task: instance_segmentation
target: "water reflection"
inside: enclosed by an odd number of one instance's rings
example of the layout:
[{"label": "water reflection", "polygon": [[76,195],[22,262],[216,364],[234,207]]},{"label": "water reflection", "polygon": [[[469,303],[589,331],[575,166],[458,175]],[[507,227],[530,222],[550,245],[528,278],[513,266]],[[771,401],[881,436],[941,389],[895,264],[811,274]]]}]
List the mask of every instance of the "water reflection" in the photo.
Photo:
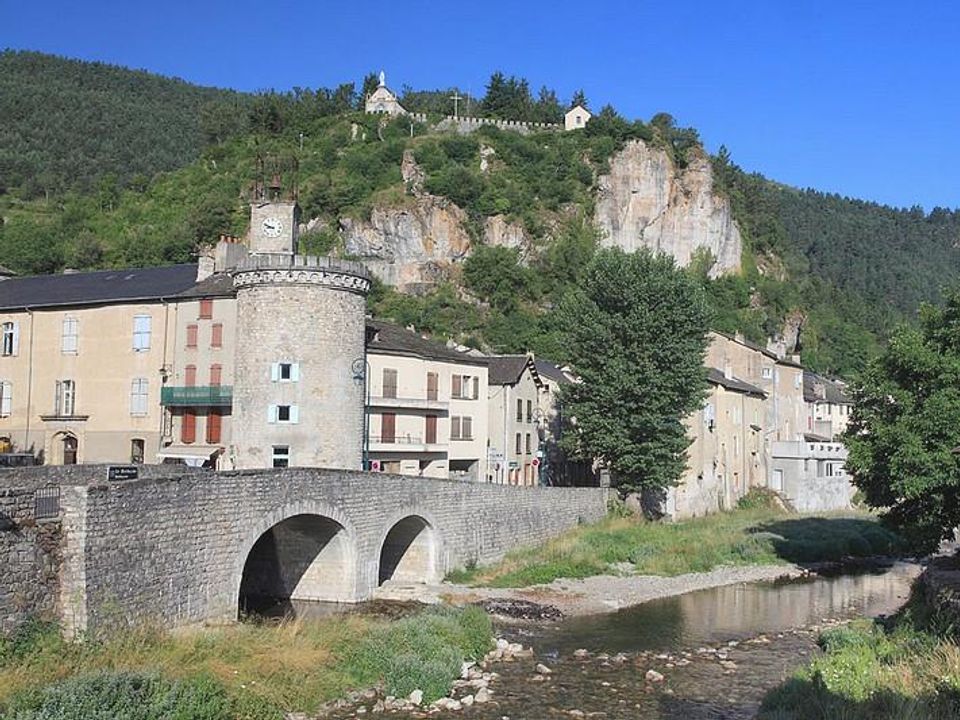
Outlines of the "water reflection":
[{"label": "water reflection", "polygon": [[846,618],[858,615],[873,616],[892,613],[906,601],[917,569],[913,565],[898,563],[883,572],[813,579],[788,583],[755,583],[726,586],[650,602],[614,613],[568,620],[557,626],[533,630],[528,639],[540,652],[566,654],[578,648],[608,652],[672,649],[747,637],[762,633],[773,633],[817,623],[826,618]]}]

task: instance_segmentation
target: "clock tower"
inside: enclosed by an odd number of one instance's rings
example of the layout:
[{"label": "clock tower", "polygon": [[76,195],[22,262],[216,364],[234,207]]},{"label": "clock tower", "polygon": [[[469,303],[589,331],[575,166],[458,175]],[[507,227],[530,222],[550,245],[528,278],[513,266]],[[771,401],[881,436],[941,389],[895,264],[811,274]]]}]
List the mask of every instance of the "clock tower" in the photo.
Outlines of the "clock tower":
[{"label": "clock tower", "polygon": [[251,254],[276,254],[295,255],[298,248],[298,234],[299,208],[295,200],[257,200],[251,201],[251,222],[249,236],[249,250]]},{"label": "clock tower", "polygon": [[299,207],[297,203],[297,189],[298,163],[296,159],[283,160],[279,158],[258,156],[256,179],[251,189],[250,201],[251,223],[248,238],[248,247],[251,255],[273,254],[293,256],[298,252],[298,237]]}]

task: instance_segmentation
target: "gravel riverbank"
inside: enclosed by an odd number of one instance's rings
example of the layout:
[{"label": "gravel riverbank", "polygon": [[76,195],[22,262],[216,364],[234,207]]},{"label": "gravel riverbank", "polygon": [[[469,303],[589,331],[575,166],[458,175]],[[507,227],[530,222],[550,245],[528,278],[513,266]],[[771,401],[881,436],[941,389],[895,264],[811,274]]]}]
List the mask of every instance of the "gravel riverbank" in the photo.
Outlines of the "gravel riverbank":
[{"label": "gravel riverbank", "polygon": [[425,586],[388,584],[380,588],[377,598],[432,603],[444,602],[455,605],[494,600],[518,600],[556,607],[566,616],[587,615],[610,612],[657,599],[679,595],[698,590],[740,583],[802,577],[810,573],[795,565],[766,565],[762,566],[724,567],[701,573],[692,573],[670,577],[642,575],[602,575],[576,580],[560,579],[547,584],[521,588],[485,588],[445,583]]}]

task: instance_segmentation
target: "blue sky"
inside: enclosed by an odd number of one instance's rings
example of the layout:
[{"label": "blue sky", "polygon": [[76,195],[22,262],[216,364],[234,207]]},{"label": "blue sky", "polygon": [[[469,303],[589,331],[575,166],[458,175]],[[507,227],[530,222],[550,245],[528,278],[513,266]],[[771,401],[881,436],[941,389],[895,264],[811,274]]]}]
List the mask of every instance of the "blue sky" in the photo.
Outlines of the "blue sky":
[{"label": "blue sky", "polygon": [[647,119],[660,110],[672,113],[681,124],[696,126],[710,151],[725,143],[737,164],[780,181],[899,206],[960,207],[960,2],[746,1],[739,2],[539,2],[324,2],[171,1],[163,2],[59,2],[0,0],[0,47],[35,50],[141,68],[199,83],[247,90],[327,86],[360,79],[367,71],[385,69],[390,86],[424,88],[456,86],[479,94],[493,70],[526,77],[534,89],[545,83],[565,98],[582,87],[594,108],[611,102],[623,115]]}]

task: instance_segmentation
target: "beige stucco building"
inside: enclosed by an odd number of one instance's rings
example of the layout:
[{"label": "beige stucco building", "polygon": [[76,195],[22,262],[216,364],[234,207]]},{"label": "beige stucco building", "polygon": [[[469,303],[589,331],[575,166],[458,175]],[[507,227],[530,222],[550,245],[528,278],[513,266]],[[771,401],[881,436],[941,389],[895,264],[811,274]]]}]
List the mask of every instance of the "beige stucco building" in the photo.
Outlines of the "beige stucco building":
[{"label": "beige stucco building", "polygon": [[592,115],[588,110],[581,105],[577,105],[565,113],[564,118],[564,130],[569,131],[584,128],[589,120],[591,119]]},{"label": "beige stucco building", "polygon": [[544,386],[532,355],[509,355],[489,357],[489,385],[488,402],[489,424],[489,463],[487,477],[489,481],[503,484],[526,485],[538,485],[541,460],[541,439],[544,417],[541,408],[541,393]]},{"label": "beige stucco building", "polygon": [[368,424],[369,458],[373,469],[387,472],[481,482],[487,475],[486,439],[488,434],[487,402],[487,358],[457,351],[421,337],[414,332],[383,322],[368,320],[367,362],[369,367]]},{"label": "beige stucco building", "polygon": [[0,354],[0,443],[51,464],[150,461],[158,449],[163,432],[160,396],[167,368],[172,365],[177,295],[195,284],[196,265],[179,265],[161,268],[129,269],[0,280],[0,326],[4,338]]},{"label": "beige stucco building", "polygon": [[803,378],[807,418],[806,432],[810,439],[837,441],[847,428],[853,403],[844,384],[809,371],[804,371]]}]

